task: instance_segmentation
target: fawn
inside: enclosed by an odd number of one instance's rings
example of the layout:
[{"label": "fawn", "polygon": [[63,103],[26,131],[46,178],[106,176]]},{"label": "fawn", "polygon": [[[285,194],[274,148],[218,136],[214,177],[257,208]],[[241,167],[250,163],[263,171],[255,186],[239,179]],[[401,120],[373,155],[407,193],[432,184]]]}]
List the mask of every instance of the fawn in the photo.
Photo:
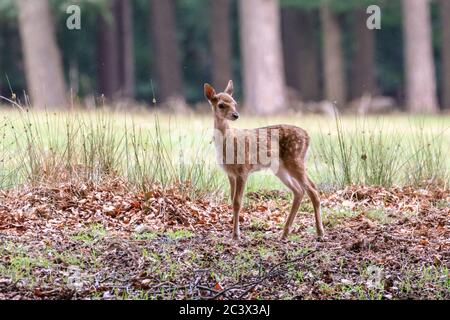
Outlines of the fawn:
[{"label": "fawn", "polygon": [[[238,240],[240,236],[239,225],[239,218],[246,181],[252,172],[270,168],[279,179],[293,192],[294,198],[292,208],[285,225],[282,237],[283,239],[288,236],[305,192],[307,193],[312,202],[314,209],[317,235],[322,239],[324,232],[321,217],[321,206],[316,184],[306,175],[305,160],[310,140],[306,131],[298,127],[287,125],[280,125],[248,130],[230,129],[229,122],[238,120],[237,104],[233,97],[234,88],[231,80],[224,92],[217,94],[214,88],[208,84],[204,84],[204,94],[212,108],[214,115],[215,141],[216,151],[219,157],[228,159],[221,166],[228,176],[230,186],[233,211],[233,239]],[[249,154],[251,148],[265,150],[270,154],[277,148],[278,160],[275,168],[267,163],[262,163],[260,155],[255,157]],[[267,136],[273,137],[273,132],[277,132],[277,139],[276,143],[264,141],[262,137],[264,132],[267,132]],[[244,137],[244,148],[236,148],[242,141],[241,137]],[[232,152],[226,147],[232,145]],[[256,137],[256,140],[252,140],[248,137]],[[219,135],[223,139],[216,139]],[[235,160],[241,158],[239,162]]]}]

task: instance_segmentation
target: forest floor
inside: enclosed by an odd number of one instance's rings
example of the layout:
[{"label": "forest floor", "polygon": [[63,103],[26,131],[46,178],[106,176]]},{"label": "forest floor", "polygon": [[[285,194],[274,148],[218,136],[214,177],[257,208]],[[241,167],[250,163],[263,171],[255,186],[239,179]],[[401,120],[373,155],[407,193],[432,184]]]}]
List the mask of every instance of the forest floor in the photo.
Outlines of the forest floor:
[{"label": "forest floor", "polygon": [[326,239],[320,241],[315,237],[312,209],[309,199],[304,200],[292,234],[288,240],[280,240],[283,223],[290,206],[290,195],[282,191],[249,193],[241,221],[242,241],[231,241],[231,221],[230,208],[226,203],[209,200],[194,201],[178,192],[177,188],[163,190],[157,187],[144,194],[133,192],[120,180],[112,180],[98,185],[75,182],[35,187],[24,187],[0,193],[0,299],[450,299],[450,190],[435,186],[426,186],[422,188],[395,187],[391,188],[353,186],[322,195]]}]

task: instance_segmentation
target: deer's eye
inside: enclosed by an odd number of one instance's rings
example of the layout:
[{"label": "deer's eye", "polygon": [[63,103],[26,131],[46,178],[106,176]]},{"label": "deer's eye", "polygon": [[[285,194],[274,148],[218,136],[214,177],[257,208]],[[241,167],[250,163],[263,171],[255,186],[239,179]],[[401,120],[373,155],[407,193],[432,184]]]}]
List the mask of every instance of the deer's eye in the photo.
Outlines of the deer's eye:
[{"label": "deer's eye", "polygon": [[219,103],[218,105],[219,109],[224,109],[225,107],[226,106],[222,103]]}]

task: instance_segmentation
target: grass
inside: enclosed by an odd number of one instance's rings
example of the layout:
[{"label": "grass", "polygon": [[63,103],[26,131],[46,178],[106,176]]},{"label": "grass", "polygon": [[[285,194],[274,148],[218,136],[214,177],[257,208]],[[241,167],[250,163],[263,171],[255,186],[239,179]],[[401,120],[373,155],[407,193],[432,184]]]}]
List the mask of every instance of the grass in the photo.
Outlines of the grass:
[{"label": "grass", "polygon": [[[166,185],[178,185],[191,196],[227,196],[227,180],[222,172],[216,167],[214,147],[212,143],[212,117],[204,115],[160,115],[153,113],[127,114],[101,111],[95,112],[60,113],[21,111],[0,111],[0,188],[14,187],[26,183],[42,183],[50,179],[78,178],[90,181],[100,181],[106,174],[121,177],[145,192],[154,182]],[[312,144],[308,162],[309,175],[323,188],[337,188],[351,184],[360,184],[390,186],[394,184],[405,185],[418,185],[431,182],[448,184],[450,163],[450,130],[448,117],[414,117],[400,116],[357,118],[348,116],[337,120],[315,116],[283,117],[268,118],[247,116],[235,125],[242,128],[262,126],[277,123],[286,123],[301,126],[309,132],[312,138]],[[248,191],[283,188],[280,182],[269,171],[252,176],[248,184]]]},{"label": "grass", "polygon": [[[237,289],[229,291],[227,298],[238,299],[246,290],[248,284],[255,283],[271,275],[241,298],[248,299],[448,299],[450,286],[448,262],[438,244],[448,240],[434,221],[445,221],[445,211],[439,213],[440,202],[429,203],[425,198],[423,203],[430,204],[429,213],[405,221],[404,214],[389,216],[390,204],[376,203],[353,208],[344,202],[324,206],[324,220],[329,240],[318,242],[314,233],[313,215],[309,214],[308,227],[297,229],[285,242],[279,239],[282,226],[265,228],[266,215],[252,217],[242,224],[243,238],[239,243],[231,240],[229,230],[217,231],[214,226],[210,229],[152,229],[130,227],[127,231],[121,229],[121,222],[106,225],[100,222],[85,224],[81,222],[66,230],[46,228],[29,238],[11,231],[0,234],[0,298],[48,299],[195,299],[210,297],[220,288],[230,289],[237,284]],[[414,231],[422,230],[426,225],[433,234],[428,244],[411,244],[422,240],[424,236]],[[267,205],[270,211],[273,207],[285,207],[291,200],[286,198],[284,203],[271,202]],[[407,236],[412,242],[404,242],[400,236]],[[280,262],[282,267],[274,269]],[[393,238],[385,238],[386,233]]]},{"label": "grass", "polygon": [[166,235],[167,237],[172,240],[178,240],[190,238],[194,236],[194,233],[190,231],[186,230],[181,230],[173,231],[171,230],[166,233]]},{"label": "grass", "polygon": [[389,224],[392,220],[382,209],[378,208],[372,208],[374,209],[370,209],[364,212],[364,216],[370,219],[370,220],[379,222],[381,224]]},{"label": "grass", "polygon": [[144,232],[142,233],[137,233],[133,234],[133,238],[134,240],[143,241],[150,241],[156,239],[158,236],[158,234],[154,232]]},{"label": "grass", "polygon": [[[39,184],[73,180],[101,183],[104,177],[122,178],[138,191],[145,193],[156,183],[166,186],[176,185],[181,192],[195,198],[209,197],[219,201],[228,196],[228,181],[215,162],[215,153],[212,141],[212,118],[208,115],[169,115],[152,113],[78,112],[26,112],[1,110],[0,115],[0,189],[19,187],[23,184]],[[203,237],[190,230],[134,231],[117,245],[118,234],[100,224],[83,225],[80,229],[71,231],[61,242],[41,242],[34,248],[27,242],[4,241],[0,247],[0,274],[29,288],[51,287],[58,283],[81,292],[91,285],[105,291],[84,293],[90,298],[145,299],[172,298],[184,290],[183,296],[193,295],[189,290],[193,275],[211,288],[218,282],[227,285],[260,276],[274,264],[290,257],[303,256],[315,243],[305,242],[305,234],[295,233],[288,238],[292,245],[286,252],[286,244],[275,241],[280,235],[267,232],[270,226],[266,220],[252,218],[245,233],[247,244],[240,245],[238,250],[228,241],[226,232]],[[450,117],[397,116],[358,118],[345,116],[336,120],[317,116],[268,118],[244,116],[242,121],[232,124],[243,129],[278,123],[294,124],[307,129],[312,139],[311,150],[307,164],[309,173],[322,190],[336,189],[353,184],[388,186],[409,185],[419,187],[430,182],[448,186],[450,177]],[[346,258],[358,256],[349,247],[349,256],[343,256],[333,247],[297,264],[287,264],[285,270],[259,290],[252,299],[276,296],[288,300],[299,296],[313,299],[318,291],[321,297],[368,299],[421,297],[428,298],[447,298],[450,287],[448,266],[417,262],[410,257],[399,271],[363,259],[350,265]],[[248,196],[247,205],[256,206],[262,201],[272,208],[284,208],[291,198],[289,193],[272,191],[285,188],[271,173],[261,172],[251,177],[246,191],[259,193]],[[394,220],[383,207],[374,206],[363,210],[340,203],[323,209],[324,224],[331,233],[344,222],[361,215],[379,225],[388,226]],[[124,289],[121,280],[125,275],[131,278],[132,290]],[[303,201],[300,211],[310,213],[314,211],[309,201]],[[135,279],[151,281],[151,289],[142,289]],[[336,281],[329,282],[328,270],[338,270]],[[436,208],[448,208],[448,200],[436,200]],[[315,231],[311,223],[305,233],[313,235]],[[175,291],[173,283],[188,287]],[[390,288],[390,279],[396,279],[394,289]],[[109,287],[96,285],[105,281]],[[315,290],[303,290],[307,285]],[[286,289],[285,284],[296,284]]]},{"label": "grass", "polygon": [[33,276],[33,271],[35,268],[50,269],[53,265],[51,261],[44,255],[30,255],[26,246],[16,245],[16,244],[6,242],[0,248],[0,256],[8,256],[9,258],[8,264],[0,264],[0,274],[9,277],[14,281],[18,281],[26,278],[28,285],[32,285],[36,282]]},{"label": "grass", "polygon": [[339,224],[340,224],[340,222],[346,218],[351,217],[358,215],[358,212],[356,212],[348,208],[340,206],[337,207],[332,209],[326,208],[324,208],[322,213],[323,215],[323,222],[324,226],[326,226],[333,227]]},{"label": "grass", "polygon": [[105,230],[103,226],[99,225],[93,225],[71,236],[71,240],[89,243],[91,243],[97,240],[104,238],[107,234],[107,230]]},{"label": "grass", "polygon": [[[63,250],[55,243],[49,245],[46,250],[37,251],[25,245],[6,240],[0,248],[0,256],[7,259],[5,263],[0,264],[0,271],[3,276],[11,279],[12,283],[20,283],[20,292],[30,292],[36,294],[37,290],[62,294],[67,290],[76,290],[90,299],[123,299],[128,300],[167,299],[180,298],[180,294],[187,297],[192,293],[189,288],[194,280],[208,283],[211,288],[217,283],[228,284],[263,276],[270,267],[281,261],[301,256],[309,252],[311,248],[298,246],[285,251],[273,242],[257,245],[253,240],[239,251],[226,253],[225,249],[234,250],[225,239],[207,239],[215,243],[213,250],[205,244],[202,236],[192,237],[198,247],[194,250],[186,250],[185,244],[165,241],[161,237],[156,245],[140,244],[132,244],[128,249],[141,254],[134,267],[141,269],[130,274],[118,272],[118,267],[124,263],[121,259],[109,261],[110,257],[108,250],[115,241],[111,239],[91,244],[92,248],[80,255],[79,248],[70,246]],[[317,298],[316,294],[325,299],[361,299],[365,300],[421,298],[426,299],[447,299],[450,286],[449,267],[429,264],[405,264],[399,269],[390,265],[382,266],[366,259],[357,264],[348,265],[349,261],[342,259],[339,271],[339,252],[321,250],[311,259],[302,260],[298,263],[287,263],[281,273],[274,276],[274,280],[256,290],[253,299],[266,298],[274,296],[278,299],[295,299],[301,291],[301,297],[308,299]],[[130,275],[129,284],[125,288],[123,280],[126,275]],[[335,281],[327,280],[331,269]],[[179,285],[182,289],[187,284],[185,291],[175,290]],[[315,290],[305,290],[306,286]],[[94,287],[98,289],[85,290]],[[54,287],[58,290],[49,290]]]}]

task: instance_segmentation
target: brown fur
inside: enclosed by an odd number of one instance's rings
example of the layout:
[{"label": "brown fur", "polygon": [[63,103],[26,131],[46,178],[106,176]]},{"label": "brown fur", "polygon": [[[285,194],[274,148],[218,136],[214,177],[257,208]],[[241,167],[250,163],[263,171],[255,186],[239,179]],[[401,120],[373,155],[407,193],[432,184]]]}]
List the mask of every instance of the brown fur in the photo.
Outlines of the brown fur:
[{"label": "brown fur", "polygon": [[[216,143],[217,150],[221,152],[226,159],[226,140],[231,138],[236,146],[239,135],[246,137],[250,134],[257,136],[256,144],[258,150],[262,147],[262,143],[268,143],[267,148],[269,154],[274,150],[268,141],[261,141],[258,130],[267,129],[269,138],[273,130],[277,130],[279,139],[279,169],[274,173],[294,194],[293,206],[284,227],[283,238],[288,236],[294,220],[305,192],[309,195],[314,207],[317,233],[320,238],[324,233],[321,218],[321,211],[319,194],[315,185],[306,174],[305,161],[310,139],[306,131],[300,128],[289,125],[279,125],[256,129],[239,130],[229,128],[229,121],[235,121],[240,116],[237,112],[237,104],[233,98],[233,82],[230,81],[225,91],[218,94],[209,84],[205,84],[205,96],[211,105],[214,113],[215,123],[215,129],[222,133],[226,138],[221,145]],[[239,218],[246,181],[251,173],[269,167],[259,162],[259,156],[256,163],[250,161],[249,151],[250,143],[245,137],[245,160],[242,164],[236,161],[231,164],[223,164],[222,167],[227,174],[230,182],[231,197],[233,204],[233,239],[239,239]],[[237,160],[237,148],[234,148],[234,159]]]}]

